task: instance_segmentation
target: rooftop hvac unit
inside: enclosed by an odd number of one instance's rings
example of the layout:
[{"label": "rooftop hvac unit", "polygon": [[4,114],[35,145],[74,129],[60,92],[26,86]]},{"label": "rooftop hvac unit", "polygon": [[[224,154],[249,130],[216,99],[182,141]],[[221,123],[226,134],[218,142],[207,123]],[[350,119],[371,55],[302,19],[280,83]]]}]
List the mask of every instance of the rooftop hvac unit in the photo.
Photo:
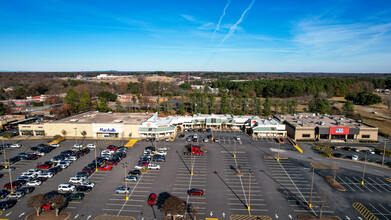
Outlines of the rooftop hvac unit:
[{"label": "rooftop hvac unit", "polygon": [[113,121],[116,123],[122,123],[123,121],[118,119]]},{"label": "rooftop hvac unit", "polygon": [[87,118],[91,117],[91,115],[85,115],[82,117]]},{"label": "rooftop hvac unit", "polygon": [[110,114],[114,114],[113,113],[112,111],[110,111],[106,113]]},{"label": "rooftop hvac unit", "polygon": [[70,122],[78,122],[78,119],[70,119]]},{"label": "rooftop hvac unit", "polygon": [[325,122],[324,121],[320,121],[320,125],[325,125]]}]

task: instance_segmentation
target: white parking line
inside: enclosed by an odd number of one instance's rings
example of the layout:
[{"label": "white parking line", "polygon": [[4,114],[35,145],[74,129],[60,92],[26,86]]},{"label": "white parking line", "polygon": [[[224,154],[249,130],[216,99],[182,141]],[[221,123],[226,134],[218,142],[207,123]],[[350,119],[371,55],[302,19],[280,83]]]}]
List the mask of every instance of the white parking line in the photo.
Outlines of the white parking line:
[{"label": "white parking line", "polygon": [[359,187],[356,185],[359,183],[355,183],[347,177],[345,178],[349,181],[356,187],[360,190],[362,191],[360,192],[364,192],[364,190],[363,190]]},{"label": "white parking line", "polygon": [[390,219],[388,218],[382,213],[377,209],[376,209],[375,205],[374,207],[371,203],[369,203],[370,207],[371,205],[373,209],[378,212],[378,214],[382,215],[384,218],[384,219],[388,219],[386,220]]}]

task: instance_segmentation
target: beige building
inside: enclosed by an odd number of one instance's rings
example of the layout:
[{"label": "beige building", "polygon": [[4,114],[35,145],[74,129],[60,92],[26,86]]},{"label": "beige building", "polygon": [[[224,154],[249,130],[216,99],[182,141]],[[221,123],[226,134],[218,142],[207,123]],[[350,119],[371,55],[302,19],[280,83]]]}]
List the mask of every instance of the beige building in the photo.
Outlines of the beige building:
[{"label": "beige building", "polygon": [[276,115],[275,117],[286,125],[286,130],[289,136],[295,140],[306,140],[329,141],[361,141],[359,140],[377,141],[378,137],[378,128],[374,127],[340,115],[324,115],[309,113],[299,113],[301,114],[287,115]]},{"label": "beige building", "polygon": [[19,125],[19,129],[20,135],[43,136],[52,137],[58,135],[70,137],[89,138],[140,138],[139,133],[139,128],[141,123],[151,117],[152,114],[125,113],[104,113],[88,112],[82,114],[76,115],[56,121],[39,124],[27,124]]}]

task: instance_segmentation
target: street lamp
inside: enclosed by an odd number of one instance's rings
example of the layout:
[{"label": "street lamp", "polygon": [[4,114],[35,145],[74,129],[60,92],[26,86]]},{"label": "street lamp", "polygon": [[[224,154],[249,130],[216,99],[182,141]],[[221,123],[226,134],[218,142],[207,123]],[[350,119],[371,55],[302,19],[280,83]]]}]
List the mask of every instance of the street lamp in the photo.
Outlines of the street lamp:
[{"label": "street lamp", "polygon": [[128,190],[126,176],[126,168],[128,165],[128,163],[126,162],[124,163],[122,163],[122,165],[124,169],[124,174],[125,186],[126,200],[127,201],[129,199],[128,194]]},{"label": "street lamp", "polygon": [[79,128],[75,127],[74,130],[75,128],[75,143],[77,146],[77,129]]},{"label": "street lamp", "polygon": [[234,158],[236,158],[236,140],[234,138]]},{"label": "street lamp", "polygon": [[365,171],[366,165],[367,153],[365,153],[364,165],[363,169],[363,173],[362,180],[361,184],[364,185],[364,181]]},{"label": "street lamp", "polygon": [[[248,206],[248,211],[250,211],[250,201],[251,193],[250,195],[251,191],[251,179],[252,171],[253,170],[249,169],[249,195],[248,204],[247,208]],[[251,217],[251,212],[250,215]]]},{"label": "street lamp", "polygon": [[312,177],[311,187],[310,194],[309,208],[312,208],[312,194],[313,190],[314,178],[314,173],[315,167],[311,167],[313,168]]},{"label": "street lamp", "polygon": [[97,162],[96,149],[97,151],[96,147],[97,149],[97,145],[95,141],[94,143],[95,147],[94,149],[95,157],[95,167],[96,167],[95,171],[97,172],[98,171]]},{"label": "street lamp", "polygon": [[279,162],[279,158],[280,146],[281,145],[279,140],[277,155],[277,162]]},{"label": "street lamp", "polygon": [[388,140],[386,139],[384,142],[383,151],[382,164],[382,166],[384,166],[385,152],[386,148],[386,144]]}]

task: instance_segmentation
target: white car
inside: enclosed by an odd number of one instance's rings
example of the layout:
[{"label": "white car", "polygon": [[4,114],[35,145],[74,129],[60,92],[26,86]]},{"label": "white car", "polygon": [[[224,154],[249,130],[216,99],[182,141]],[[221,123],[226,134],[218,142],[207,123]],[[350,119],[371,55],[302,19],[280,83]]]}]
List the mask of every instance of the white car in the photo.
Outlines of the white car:
[{"label": "white car", "polygon": [[80,184],[85,180],[83,178],[79,177],[71,177],[69,181],[70,183],[77,184],[75,183]]},{"label": "white car", "polygon": [[80,144],[76,144],[72,147],[77,148],[82,148],[84,146]]},{"label": "white car", "polygon": [[208,143],[209,141],[209,139],[208,138],[204,138],[203,141],[203,142]]},{"label": "white car", "polygon": [[38,174],[33,172],[24,172],[20,175],[22,176],[31,177],[32,178],[36,178]]},{"label": "white car", "polygon": [[38,177],[52,178],[53,177],[53,173],[49,172],[45,172],[43,173],[38,175]]},{"label": "white car", "polygon": [[95,183],[88,181],[85,181],[81,182],[81,185],[91,187],[93,188],[95,185]]},{"label": "white car", "polygon": [[352,158],[352,160],[358,160],[359,157],[357,155],[353,155]]},{"label": "white car", "polygon": [[33,173],[35,173],[39,175],[39,173],[40,175],[43,171],[39,169],[30,169],[26,172]]},{"label": "white car", "polygon": [[23,145],[19,144],[13,144],[9,146],[11,147],[9,148],[19,148]]},{"label": "white car", "polygon": [[130,187],[127,187],[127,190],[125,186],[121,187],[119,187],[115,189],[115,193],[120,194],[125,194],[126,192],[129,193],[130,191]]},{"label": "white car", "polygon": [[26,185],[29,186],[38,186],[42,184],[42,182],[38,180],[34,180],[27,182]]},{"label": "white car", "polygon": [[111,155],[115,153],[115,151],[108,150],[104,150],[100,153],[102,154],[100,155],[107,154]]},{"label": "white car", "polygon": [[45,154],[46,153],[42,152],[37,151],[32,154],[35,154],[40,156],[44,156]]},{"label": "white car", "polygon": [[165,141],[168,142],[170,141],[170,138],[166,138]]},{"label": "white car", "polygon": [[149,164],[148,166],[148,170],[149,169],[159,170],[160,169],[160,165],[156,164]]},{"label": "white car", "polygon": [[165,151],[159,151],[155,154],[165,156],[167,155],[167,152]]},{"label": "white car", "polygon": [[240,137],[238,136],[237,135],[235,139],[238,141],[240,141]]},{"label": "white car", "polygon": [[168,149],[169,148],[162,146],[164,147],[158,147],[158,150],[161,151],[167,151]]},{"label": "white car", "polygon": [[130,182],[137,182],[138,179],[137,176],[131,175],[132,176],[128,176],[123,180]]},{"label": "white car", "polygon": [[62,162],[60,163],[56,166],[62,167],[60,168],[65,169],[69,167],[69,165],[68,164],[64,162],[65,163]]},{"label": "white car", "polygon": [[87,144],[87,147],[92,149],[96,148],[96,145],[92,144]]},{"label": "white car", "polygon": [[21,198],[26,194],[20,191],[16,191],[18,192],[11,193],[7,195],[7,199],[19,199]]},{"label": "white car", "polygon": [[74,185],[68,184],[60,184],[58,187],[58,191],[61,191],[72,192],[76,190],[76,187]]},{"label": "white car", "polygon": [[139,170],[144,169],[145,169],[145,166],[137,165],[133,168],[137,169],[141,169]]},{"label": "white car", "polygon": [[60,148],[60,144],[50,144],[50,146],[58,148],[59,146]]},{"label": "white car", "polygon": [[78,157],[74,156],[70,156],[68,159],[73,161],[77,161],[78,159]]}]

